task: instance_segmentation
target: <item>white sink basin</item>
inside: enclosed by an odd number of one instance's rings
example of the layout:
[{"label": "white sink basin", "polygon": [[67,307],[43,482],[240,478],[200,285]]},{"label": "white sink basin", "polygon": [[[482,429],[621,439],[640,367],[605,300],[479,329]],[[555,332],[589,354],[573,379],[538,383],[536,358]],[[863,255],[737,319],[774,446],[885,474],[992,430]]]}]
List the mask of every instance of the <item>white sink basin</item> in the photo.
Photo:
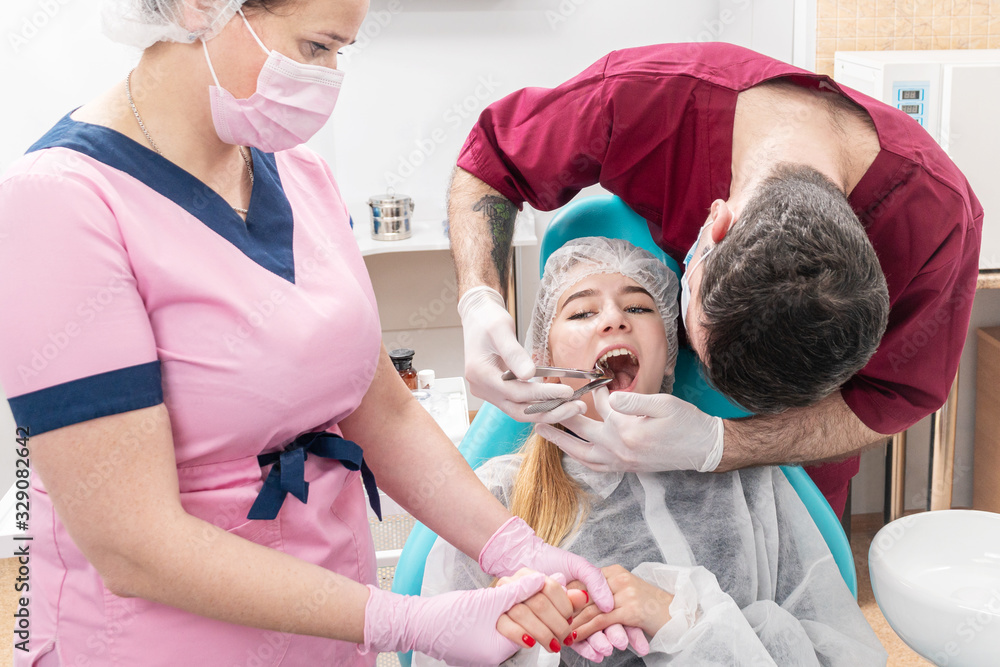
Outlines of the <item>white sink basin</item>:
[{"label": "white sink basin", "polygon": [[902,518],[883,527],[874,538],[868,555],[872,586],[876,601],[893,630],[916,652],[939,665],[980,667],[1000,666],[1000,514],[967,510],[950,510],[921,513]]}]

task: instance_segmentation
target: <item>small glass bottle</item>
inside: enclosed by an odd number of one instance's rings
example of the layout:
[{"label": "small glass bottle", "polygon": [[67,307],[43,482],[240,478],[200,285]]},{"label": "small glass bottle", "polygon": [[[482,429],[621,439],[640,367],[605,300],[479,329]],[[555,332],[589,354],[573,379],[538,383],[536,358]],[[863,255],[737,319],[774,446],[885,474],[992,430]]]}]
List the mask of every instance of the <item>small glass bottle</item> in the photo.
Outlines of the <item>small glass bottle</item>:
[{"label": "small glass bottle", "polygon": [[406,385],[411,390],[417,390],[417,373],[412,367],[412,362],[415,352],[411,349],[404,348],[392,350],[389,354],[394,366]]},{"label": "small glass bottle", "polygon": [[431,389],[435,379],[435,372],[431,369],[423,369],[417,373],[417,381],[418,389]]}]

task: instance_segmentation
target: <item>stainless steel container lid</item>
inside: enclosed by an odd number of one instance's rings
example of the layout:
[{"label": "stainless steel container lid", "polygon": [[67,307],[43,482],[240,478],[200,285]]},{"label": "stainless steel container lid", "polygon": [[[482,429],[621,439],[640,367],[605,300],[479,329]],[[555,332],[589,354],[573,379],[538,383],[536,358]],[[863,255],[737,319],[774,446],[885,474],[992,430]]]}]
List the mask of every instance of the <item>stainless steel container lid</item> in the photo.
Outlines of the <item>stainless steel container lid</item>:
[{"label": "stainless steel container lid", "polygon": [[414,209],[414,202],[408,195],[389,194],[377,195],[370,198],[367,203],[372,209],[372,215],[382,218],[391,218],[408,216]]}]

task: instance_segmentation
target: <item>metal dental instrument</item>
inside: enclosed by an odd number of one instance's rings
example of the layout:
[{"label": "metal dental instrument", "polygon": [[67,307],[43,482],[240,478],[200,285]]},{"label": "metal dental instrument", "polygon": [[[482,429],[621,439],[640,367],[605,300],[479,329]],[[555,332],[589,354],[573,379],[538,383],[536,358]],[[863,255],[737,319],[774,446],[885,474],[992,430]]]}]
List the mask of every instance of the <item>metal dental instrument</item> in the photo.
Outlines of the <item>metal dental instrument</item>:
[{"label": "metal dental instrument", "polygon": [[[591,370],[585,370],[542,366],[536,367],[535,377],[561,377],[591,379],[589,383],[578,389],[568,398],[551,399],[532,404],[525,410],[525,414],[536,414],[550,411],[567,402],[577,400],[589,391],[610,384],[613,378],[609,370],[599,365]],[[501,376],[503,380],[512,380],[517,378],[511,371],[507,371]]]},{"label": "metal dental instrument", "polygon": [[551,411],[567,402],[577,400],[583,396],[587,392],[609,384],[613,381],[613,378],[607,377],[601,377],[590,382],[574,392],[570,397],[553,399],[548,400],[533,404],[525,409],[525,415],[534,414]]},{"label": "metal dental instrument", "polygon": [[[560,377],[590,379],[598,379],[606,376],[606,373],[600,368],[596,368],[592,370],[585,370],[555,367],[538,366],[533,377]],[[507,381],[517,379],[512,371],[508,371],[502,374],[501,379]]]}]

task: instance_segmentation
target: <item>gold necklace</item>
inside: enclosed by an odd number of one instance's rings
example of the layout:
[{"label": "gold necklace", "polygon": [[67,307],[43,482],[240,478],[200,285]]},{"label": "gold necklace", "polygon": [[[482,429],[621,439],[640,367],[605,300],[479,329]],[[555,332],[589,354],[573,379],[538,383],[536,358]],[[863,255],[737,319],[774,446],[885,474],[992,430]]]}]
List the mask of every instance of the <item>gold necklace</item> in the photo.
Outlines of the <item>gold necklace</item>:
[{"label": "gold necklace", "polygon": [[[142,132],[155,152],[162,156],[162,152],[157,145],[147,130],[135,104],[131,92],[130,79],[134,69],[128,73],[125,81],[126,95],[132,111]],[[237,146],[238,150],[246,165],[250,181],[252,187],[254,183],[254,172],[251,160],[244,150],[242,146]],[[249,211],[245,208],[231,207],[238,213],[245,216]]]}]

